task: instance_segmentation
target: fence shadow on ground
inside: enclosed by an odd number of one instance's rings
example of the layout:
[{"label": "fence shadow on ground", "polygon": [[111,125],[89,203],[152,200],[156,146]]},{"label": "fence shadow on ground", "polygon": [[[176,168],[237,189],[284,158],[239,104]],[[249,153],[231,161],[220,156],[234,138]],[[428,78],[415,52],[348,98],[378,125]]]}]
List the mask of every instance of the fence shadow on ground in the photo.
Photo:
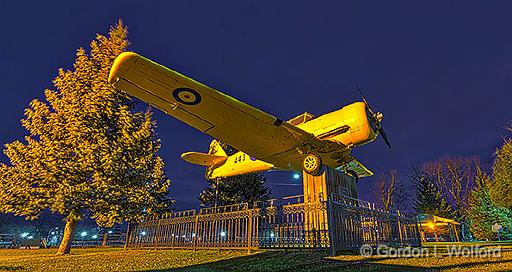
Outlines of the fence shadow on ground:
[{"label": "fence shadow on ground", "polygon": [[264,252],[225,260],[173,269],[153,270],[141,270],[144,271],[161,272],[166,271],[191,271],[195,272],[202,271],[289,271],[297,272],[306,271],[403,271],[438,271],[456,268],[463,269],[473,268],[496,263],[510,264],[512,267],[512,260],[494,260],[484,259],[478,262],[471,262],[460,264],[453,264],[439,265],[431,267],[424,267],[402,264],[386,264],[377,262],[386,259],[397,259],[395,258],[376,258],[360,260],[355,259],[353,260],[344,260],[328,258],[328,253],[302,251],[304,252],[288,252],[276,251],[274,252]]},{"label": "fence shadow on ground", "polygon": [[13,266],[7,265],[9,266],[0,265],[0,271],[22,271],[26,269],[22,266]]},{"label": "fence shadow on ground", "polygon": [[326,259],[327,253],[323,254],[319,252],[266,252],[253,254],[251,255],[203,264],[189,266],[181,268],[157,270],[144,270],[153,272],[170,271],[191,271],[195,272],[200,271],[281,271],[286,272],[291,271],[295,272],[306,271],[400,271],[431,271],[412,266],[392,265],[378,265],[378,270],[370,270],[368,266],[372,266],[372,269],[377,268],[375,265],[360,261],[351,261]]}]

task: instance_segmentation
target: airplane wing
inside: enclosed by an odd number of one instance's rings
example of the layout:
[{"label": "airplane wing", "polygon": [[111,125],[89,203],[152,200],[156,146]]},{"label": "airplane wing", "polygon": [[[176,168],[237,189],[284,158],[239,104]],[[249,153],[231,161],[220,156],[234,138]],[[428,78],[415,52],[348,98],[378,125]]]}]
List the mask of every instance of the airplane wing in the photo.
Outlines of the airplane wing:
[{"label": "airplane wing", "polygon": [[321,153],[330,152],[347,148],[339,143],[321,139],[272,115],[251,106],[156,63],[133,52],[124,52],[117,57],[110,71],[109,82],[116,88],[124,91],[201,131],[263,161],[268,161],[281,168],[301,168],[302,159],[307,153],[313,150]]}]

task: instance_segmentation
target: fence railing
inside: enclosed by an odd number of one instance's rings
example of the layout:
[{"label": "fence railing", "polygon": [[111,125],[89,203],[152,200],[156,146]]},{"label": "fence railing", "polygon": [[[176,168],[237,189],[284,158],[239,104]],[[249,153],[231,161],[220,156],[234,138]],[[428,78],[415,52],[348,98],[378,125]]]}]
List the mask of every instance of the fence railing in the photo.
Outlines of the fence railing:
[{"label": "fence railing", "polygon": [[419,245],[420,242],[415,218],[409,218],[398,213],[388,213],[375,208],[371,203],[348,197],[333,194],[326,201],[304,202],[303,196],[297,196],[257,203],[251,206],[247,204],[232,205],[169,213],[130,226],[127,236],[126,246],[132,248],[142,247],[167,248],[190,248],[194,249],[209,248],[245,248],[249,250],[257,248],[296,249],[329,249],[334,253],[339,250],[355,250],[365,243],[374,246],[385,244],[392,246],[411,245]]},{"label": "fence railing", "polygon": [[399,211],[393,212],[386,212],[377,208],[372,203],[338,195],[331,195],[329,202],[331,206],[330,211],[330,219],[334,227],[331,230],[332,244],[333,250],[352,250],[360,248],[363,244],[376,247],[380,245],[395,246],[417,246],[421,245],[416,217],[409,217],[402,215]]},{"label": "fence railing", "polygon": [[14,247],[14,243],[13,242],[15,239],[16,235],[12,234],[0,234],[0,248],[9,248]]}]

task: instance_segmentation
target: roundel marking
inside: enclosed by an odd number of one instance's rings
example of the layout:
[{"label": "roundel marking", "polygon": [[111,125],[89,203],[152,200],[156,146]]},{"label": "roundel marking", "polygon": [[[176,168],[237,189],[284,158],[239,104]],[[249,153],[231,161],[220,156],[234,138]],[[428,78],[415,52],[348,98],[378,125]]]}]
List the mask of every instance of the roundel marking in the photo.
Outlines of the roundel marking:
[{"label": "roundel marking", "polygon": [[188,88],[182,87],[184,88],[178,88],[173,91],[172,90],[172,95],[175,100],[183,104],[188,105],[196,105],[200,103],[201,101],[201,95],[195,90]]}]

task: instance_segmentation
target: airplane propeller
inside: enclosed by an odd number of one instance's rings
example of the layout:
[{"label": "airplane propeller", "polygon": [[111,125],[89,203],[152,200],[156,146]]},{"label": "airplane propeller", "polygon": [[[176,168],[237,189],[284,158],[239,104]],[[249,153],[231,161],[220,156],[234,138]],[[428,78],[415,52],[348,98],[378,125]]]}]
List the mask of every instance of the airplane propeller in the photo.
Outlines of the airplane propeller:
[{"label": "airplane propeller", "polygon": [[372,118],[375,123],[378,132],[382,137],[386,145],[389,149],[391,149],[391,145],[389,139],[386,134],[381,123],[383,119],[383,114],[380,112],[374,112],[371,107],[370,105],[364,96],[358,84],[356,83],[355,85],[359,93],[369,112],[372,116]]}]

